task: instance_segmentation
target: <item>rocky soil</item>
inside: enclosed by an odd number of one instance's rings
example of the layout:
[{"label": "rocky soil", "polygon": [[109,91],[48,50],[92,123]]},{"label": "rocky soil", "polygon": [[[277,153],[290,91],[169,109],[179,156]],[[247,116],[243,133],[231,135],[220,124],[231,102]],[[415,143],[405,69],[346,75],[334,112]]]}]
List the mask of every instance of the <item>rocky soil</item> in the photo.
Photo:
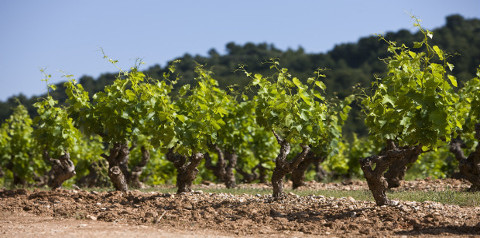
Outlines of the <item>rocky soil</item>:
[{"label": "rocky soil", "polygon": [[[125,193],[119,192],[89,192],[82,190],[61,190],[55,191],[31,190],[0,190],[0,221],[0,235],[5,237],[27,228],[17,226],[29,220],[42,219],[46,221],[66,222],[74,227],[70,231],[82,229],[81,224],[103,231],[101,227],[113,231],[136,231],[140,234],[173,234],[180,237],[199,236],[207,237],[232,236],[267,237],[314,237],[322,236],[351,237],[432,236],[480,236],[480,207],[463,207],[432,202],[415,202],[401,201],[395,206],[385,206],[379,207],[369,201],[357,201],[351,197],[341,198],[326,197],[321,195],[299,196],[291,193],[281,200],[273,200],[270,195],[236,195],[221,193],[205,193],[202,188],[220,186],[211,184],[198,186],[196,192],[183,194],[131,191]],[[456,180],[424,180],[407,182],[399,189],[410,190],[465,190],[466,184]],[[308,183],[305,189],[367,189],[364,182],[354,181],[341,184]],[[48,237],[49,232],[43,232],[39,237]],[[240,185],[244,187],[253,186],[260,187],[268,185]],[[144,227],[143,232],[134,229]]]}]

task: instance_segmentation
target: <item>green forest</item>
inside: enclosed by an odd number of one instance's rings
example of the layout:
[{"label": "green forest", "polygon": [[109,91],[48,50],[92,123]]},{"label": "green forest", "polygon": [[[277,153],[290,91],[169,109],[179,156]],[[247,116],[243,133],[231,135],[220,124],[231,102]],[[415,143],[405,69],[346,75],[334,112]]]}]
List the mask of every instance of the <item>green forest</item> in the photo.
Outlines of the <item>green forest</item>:
[{"label": "green forest", "polygon": [[[236,71],[240,65],[244,65],[248,71],[255,72],[265,75],[270,74],[269,65],[265,63],[272,58],[278,59],[282,66],[289,69],[292,74],[300,78],[307,78],[319,67],[325,68],[325,83],[328,89],[327,96],[332,97],[336,96],[342,99],[346,96],[355,93],[355,86],[368,87],[374,79],[374,75],[385,75],[386,65],[380,59],[387,57],[387,45],[373,35],[359,39],[356,43],[337,44],[333,49],[325,53],[306,53],[304,48],[281,50],[269,43],[247,43],[243,45],[239,45],[233,42],[226,44],[226,54],[220,54],[214,49],[209,50],[207,56],[186,54],[171,61],[180,60],[176,67],[177,73],[184,79],[177,84],[175,91],[183,85],[193,83],[194,71],[197,64],[201,64],[213,72],[220,88],[232,87],[240,90],[248,83],[241,72]],[[449,60],[455,67],[453,74],[461,84],[475,75],[476,68],[480,63],[480,19],[466,19],[459,15],[453,15],[446,18],[445,26],[432,30],[435,36],[432,40],[433,43],[453,55]],[[34,97],[28,97],[21,94],[10,98],[4,102],[0,102],[0,123],[10,116],[19,102],[25,106],[32,117],[36,115],[36,110],[32,105],[45,95]],[[88,76],[82,76],[78,80],[90,95],[101,90],[115,80],[117,73],[105,73],[96,78]],[[356,133],[360,137],[366,136],[368,132],[363,122],[364,118],[361,114],[358,107],[353,106],[352,114],[346,123],[344,132],[348,138],[352,139],[352,133]],[[387,40],[409,44],[421,38],[421,32],[413,33],[407,30],[401,30],[397,32],[389,32],[384,35]],[[168,65],[162,66],[157,64],[150,67],[143,72],[148,76],[154,78],[161,78],[164,73],[168,71]],[[56,84],[57,90],[50,94],[53,98],[63,103],[66,99],[63,83]]]}]

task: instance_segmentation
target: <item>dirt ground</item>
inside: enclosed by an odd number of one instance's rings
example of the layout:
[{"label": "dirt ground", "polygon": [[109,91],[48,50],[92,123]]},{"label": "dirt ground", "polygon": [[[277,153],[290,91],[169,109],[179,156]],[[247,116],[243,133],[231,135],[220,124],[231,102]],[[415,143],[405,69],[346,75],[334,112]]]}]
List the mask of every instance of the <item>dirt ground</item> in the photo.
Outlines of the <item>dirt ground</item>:
[{"label": "dirt ground", "polygon": [[[22,189],[16,190],[0,190],[0,237],[112,237],[208,237],[364,237],[417,236],[425,237],[436,236],[480,237],[480,207],[463,207],[432,202],[416,202],[400,201],[398,205],[378,207],[373,202],[357,201],[351,197],[341,198],[318,196],[299,196],[292,194],[281,200],[273,200],[270,195],[234,195],[222,193],[204,193],[201,188],[220,185],[199,185],[194,192],[180,195],[164,193],[131,191],[126,193],[116,192],[88,192],[83,190],[31,191]],[[468,185],[456,180],[429,180],[407,182],[401,187],[405,190],[442,190],[446,189],[463,190]],[[308,183],[305,189],[344,189],[348,190],[367,189],[364,182],[355,181],[347,184],[338,184]],[[240,185],[244,187],[268,185]]]}]

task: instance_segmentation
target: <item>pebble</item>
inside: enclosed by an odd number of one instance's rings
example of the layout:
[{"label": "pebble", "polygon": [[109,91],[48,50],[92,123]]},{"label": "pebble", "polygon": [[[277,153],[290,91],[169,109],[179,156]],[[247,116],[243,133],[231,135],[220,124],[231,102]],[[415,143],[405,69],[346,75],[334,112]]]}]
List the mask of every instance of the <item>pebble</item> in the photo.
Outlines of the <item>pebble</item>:
[{"label": "pebble", "polygon": [[411,209],[406,206],[402,205],[401,206],[400,204],[399,209],[404,212],[409,212],[410,210]]},{"label": "pebble", "polygon": [[170,198],[174,198],[175,197],[174,194],[171,194],[168,193],[164,194],[165,197]]},{"label": "pebble", "polygon": [[394,206],[398,206],[399,205],[399,201],[393,200],[391,200],[391,205]]},{"label": "pebble", "polygon": [[150,217],[154,217],[158,215],[157,213],[151,212],[146,212],[145,215],[145,217],[148,217],[146,218]]}]

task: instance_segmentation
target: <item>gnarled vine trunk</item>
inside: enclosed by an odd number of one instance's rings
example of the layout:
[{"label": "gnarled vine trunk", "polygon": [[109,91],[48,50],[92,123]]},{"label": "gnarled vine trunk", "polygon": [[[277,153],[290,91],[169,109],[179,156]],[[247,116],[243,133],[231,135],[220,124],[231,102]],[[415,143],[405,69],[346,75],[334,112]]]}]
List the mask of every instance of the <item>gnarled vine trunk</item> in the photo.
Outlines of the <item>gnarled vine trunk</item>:
[{"label": "gnarled vine trunk", "polygon": [[212,160],[209,154],[205,154],[205,168],[212,170],[214,174],[219,182],[224,182],[227,188],[232,188],[236,187],[236,183],[234,173],[233,171],[236,165],[237,161],[237,156],[235,152],[224,151],[217,145],[210,145],[210,148],[216,151],[218,156],[216,165],[213,165]]},{"label": "gnarled vine trunk", "polygon": [[250,173],[246,171],[245,171],[241,168],[237,167],[236,170],[243,178],[242,181],[244,183],[251,183],[255,180],[259,178],[259,174],[255,172],[261,164],[261,162],[251,169]]},{"label": "gnarled vine trunk", "polygon": [[261,162],[255,167],[258,168],[258,178],[260,183],[265,183],[263,184],[267,183],[267,168],[264,167]]},{"label": "gnarled vine trunk", "polygon": [[14,155],[11,155],[11,159],[10,160],[5,167],[12,172],[13,176],[13,186],[21,185],[22,186],[26,186],[27,184],[25,179],[24,179],[15,172],[13,167]]},{"label": "gnarled vine trunk", "polygon": [[47,173],[48,181],[48,186],[53,190],[60,188],[63,182],[71,178],[76,174],[74,165],[70,158],[70,154],[68,152],[64,152],[64,154],[57,159],[50,158],[48,151],[45,149],[43,153],[44,160],[48,162],[51,166],[51,170]]},{"label": "gnarled vine trunk", "polygon": [[307,154],[310,150],[310,146],[302,145],[302,151],[291,161],[287,161],[287,157],[290,152],[291,147],[289,143],[274,132],[273,132],[280,146],[280,152],[275,161],[276,165],[273,172],[272,176],[273,198],[279,198],[283,196],[283,180],[286,174],[291,173],[303,160]]},{"label": "gnarled vine trunk", "polygon": [[467,158],[462,151],[463,143],[460,139],[454,139],[450,144],[450,150],[455,156],[455,157],[459,162],[459,169],[462,176],[469,181],[472,185],[469,190],[472,191],[480,191],[480,123],[475,125],[475,137],[479,142],[474,151],[470,153],[470,154]]},{"label": "gnarled vine trunk", "polygon": [[130,152],[127,143],[114,143],[113,147],[109,150],[110,154],[109,155],[101,154],[108,162],[109,166],[108,171],[108,175],[113,185],[117,191],[127,191],[128,187],[126,175],[124,173],[125,169],[128,165],[128,161]]},{"label": "gnarled vine trunk", "polygon": [[238,157],[236,153],[234,152],[226,152],[225,155],[226,159],[228,162],[228,163],[225,169],[225,184],[227,188],[235,188],[236,186],[236,182],[235,178],[234,169],[236,166]]},{"label": "gnarled vine trunk", "polygon": [[471,153],[467,159],[460,161],[459,166],[460,171],[464,178],[468,180],[472,184],[468,191],[470,191],[474,192],[475,191],[480,191],[480,143],[476,148],[474,152]]},{"label": "gnarled vine trunk", "polygon": [[166,155],[167,160],[171,161],[174,165],[177,170],[177,183],[176,181],[177,189],[177,193],[190,192],[192,184],[199,170],[197,168],[204,156],[202,153],[195,153],[189,157],[175,153],[173,148],[171,148]]},{"label": "gnarled vine trunk", "polygon": [[409,147],[402,147],[398,148],[393,141],[388,141],[386,149],[378,155],[371,156],[360,160],[361,169],[363,170],[369,188],[373,196],[375,201],[378,206],[386,205],[390,205],[393,203],[386,197],[386,191],[388,187],[388,183],[384,176],[385,171],[396,161],[406,159],[410,153],[416,153],[420,154],[422,150],[420,145]]},{"label": "gnarled vine trunk", "polygon": [[205,160],[205,167],[210,170],[212,170],[213,174],[217,177],[217,181],[219,182],[223,182],[225,181],[226,171],[225,158],[224,153],[219,146],[215,145],[210,145],[210,148],[214,150],[217,154],[217,162],[214,166],[211,158],[209,153],[204,154]]},{"label": "gnarled vine trunk", "polygon": [[[266,176],[267,178],[267,174],[266,168],[262,166],[262,162],[259,162],[256,166],[251,169],[250,173],[247,172],[237,167],[236,170],[243,178],[243,182],[246,183],[250,183],[258,179],[260,183],[266,183],[267,181]],[[256,172],[258,169],[258,173]]]},{"label": "gnarled vine trunk", "polygon": [[318,174],[318,169],[320,168],[319,164],[324,161],[324,157],[318,156],[313,152],[311,150],[305,157],[303,161],[299,164],[297,168],[295,168],[292,172],[291,181],[292,179],[292,188],[295,189],[297,188],[305,185],[305,173],[311,164],[314,164],[316,168],[317,176]]},{"label": "gnarled vine trunk", "polygon": [[386,180],[388,184],[388,188],[394,188],[399,187],[401,182],[404,178],[406,172],[411,165],[417,161],[421,151],[411,150],[410,150],[403,158],[395,160],[389,167],[387,172],[384,174]]},{"label": "gnarled vine trunk", "polygon": [[327,171],[321,166],[321,163],[324,161],[322,160],[316,160],[315,162],[314,160],[315,171],[315,175],[314,177],[315,181],[319,182],[324,180],[328,175]]},{"label": "gnarled vine trunk", "polygon": [[102,172],[103,169],[107,167],[105,162],[103,159],[100,161],[95,161],[89,164],[88,169],[89,173],[79,179],[78,178],[77,185],[80,187],[107,187],[111,185],[107,174],[103,173]]},{"label": "gnarled vine trunk", "polygon": [[140,181],[140,177],[143,170],[147,164],[150,159],[150,152],[145,146],[141,146],[141,155],[142,153],[141,159],[132,169],[129,178],[128,182],[131,187],[136,188],[143,188],[146,186]]}]

